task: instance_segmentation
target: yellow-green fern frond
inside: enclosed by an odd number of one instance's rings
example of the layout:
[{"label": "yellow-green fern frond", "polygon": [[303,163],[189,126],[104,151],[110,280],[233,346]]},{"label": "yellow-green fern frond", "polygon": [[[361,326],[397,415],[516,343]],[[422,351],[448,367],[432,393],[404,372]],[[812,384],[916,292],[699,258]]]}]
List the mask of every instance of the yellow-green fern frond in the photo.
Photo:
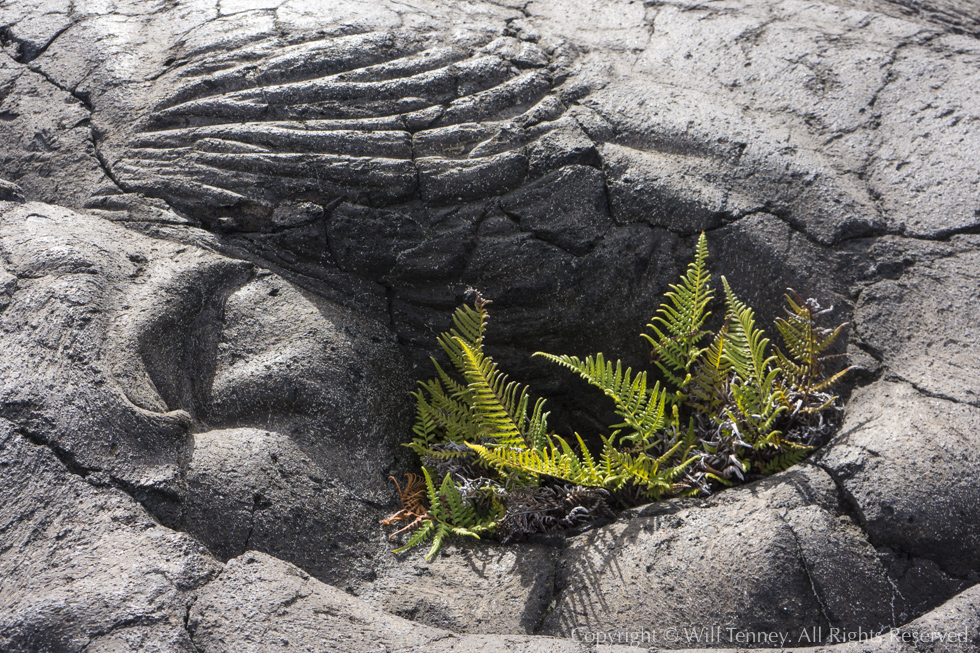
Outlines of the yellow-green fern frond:
[{"label": "yellow-green fern frond", "polygon": [[781,335],[787,354],[777,347],[778,364],[784,370],[787,399],[801,401],[801,410],[808,413],[819,412],[825,409],[833,399],[814,402],[810,401],[810,395],[825,390],[837,382],[850,368],[837,373],[828,378],[824,378],[823,363],[828,357],[824,354],[838,339],[848,326],[845,322],[833,330],[818,327],[815,319],[833,309],[823,309],[812,299],[804,300],[791,289],[785,296],[787,318],[777,318],[775,323]]},{"label": "yellow-green fern frond", "polygon": [[429,504],[428,511],[430,518],[415,530],[404,546],[393,551],[398,554],[424,542],[430,538],[434,541],[425,559],[429,562],[438,553],[445,539],[451,535],[466,536],[480,539],[480,535],[490,532],[494,529],[499,515],[481,516],[471,504],[461,496],[458,489],[448,473],[437,492],[428,469],[423,467],[427,494]]},{"label": "yellow-green fern frond", "polygon": [[462,353],[458,345],[459,341],[466,343],[471,349],[482,350],[488,314],[486,307],[490,302],[477,293],[475,302],[472,307],[465,303],[456,310],[452,318],[454,327],[447,332],[442,333],[438,338],[440,344],[453,363],[458,369],[462,364]]},{"label": "yellow-green fern frond", "polygon": [[414,438],[409,446],[425,459],[432,458],[446,460],[473,455],[464,445],[468,442],[488,442],[498,445],[536,448],[544,444],[548,431],[544,399],[538,399],[532,406],[527,387],[509,380],[483,351],[484,338],[488,316],[486,306],[489,302],[477,293],[474,306],[462,305],[453,315],[453,328],[439,336],[439,341],[462,381],[432,360],[438,377],[423,383],[414,395],[416,399],[416,422],[413,428]]},{"label": "yellow-green fern frond", "polygon": [[501,373],[494,362],[479,350],[473,348],[460,338],[455,338],[461,354],[461,372],[468,383],[473,415],[483,428],[482,435],[503,446],[527,446],[524,427],[527,423],[527,410],[529,399],[526,388],[515,382],[508,382],[506,375]]},{"label": "yellow-green fern frond", "polygon": [[595,465],[581,441],[579,441],[584,453],[581,460],[565,440],[557,436],[549,436],[547,446],[537,449],[531,449],[501,446],[497,447],[488,447],[472,443],[468,445],[479,457],[484,464],[505,474],[515,471],[540,476],[548,476],[584,486],[595,487],[604,487],[606,483],[600,467]]},{"label": "yellow-green fern frond", "polygon": [[678,284],[670,286],[671,290],[665,293],[666,300],[648,326],[655,335],[642,334],[652,346],[656,364],[668,379],[682,391],[686,386],[690,369],[700,352],[699,344],[705,334],[702,327],[709,313],[706,308],[714,295],[709,286],[710,276],[705,266],[708,253],[705,236],[703,232],[698,240],[695,258]]},{"label": "yellow-green fern frond", "polygon": [[394,553],[400,553],[408,550],[428,540],[435,533],[437,524],[431,520],[427,520],[421,526],[414,530],[406,544],[393,550]]},{"label": "yellow-green fern frond", "polygon": [[779,368],[773,366],[777,356],[767,356],[769,340],[760,329],[755,327],[754,312],[735,296],[726,279],[722,277],[723,286],[726,297],[729,327],[729,346],[725,354],[735,375],[731,383],[731,389],[737,411],[729,410],[730,415],[749,432],[743,434],[754,444],[760,439],[769,435],[778,416],[787,408],[777,400],[775,381],[780,373]]},{"label": "yellow-green fern frond", "polygon": [[[844,376],[853,369],[853,367],[849,367],[812,386],[812,390],[817,392],[822,391],[834,385]],[[816,407],[813,411],[818,412],[824,409],[829,405],[830,401],[826,402],[826,403]]]},{"label": "yellow-green fern frond", "polygon": [[763,468],[762,473],[765,475],[770,475],[789,468],[801,462],[812,451],[813,447],[803,447],[801,448],[794,448],[771,459]]},{"label": "yellow-green fern frond", "polygon": [[663,455],[657,458],[641,453],[615,452],[613,456],[615,466],[621,470],[619,476],[626,482],[641,488],[649,500],[658,500],[674,494],[674,481],[698,459],[694,456],[678,461],[677,456],[685,441],[681,440]]},{"label": "yellow-green fern frond", "polygon": [[665,426],[666,389],[661,389],[659,381],[651,388],[647,388],[647,372],[640,372],[634,378],[631,367],[623,371],[621,360],[614,365],[606,361],[601,353],[587,357],[584,361],[574,356],[562,355],[558,356],[539,352],[535,354],[574,371],[614,400],[617,414],[624,419],[624,423],[613,425],[613,429],[628,428],[629,432],[621,438],[646,449],[656,445],[655,435]]},{"label": "yellow-green fern frond", "polygon": [[698,359],[691,372],[691,378],[686,394],[687,403],[697,411],[712,419],[716,419],[724,414],[725,407],[729,402],[729,375],[731,367],[731,361],[727,354],[730,344],[728,337],[728,325],[727,321],[713,339],[711,344]]},{"label": "yellow-green fern frond", "polygon": [[466,403],[448,394],[438,379],[433,379],[427,382],[421,382],[419,390],[413,394],[416,400],[416,420],[412,430],[415,436],[409,446],[423,456],[435,445],[451,443],[460,445],[468,439],[481,438],[486,430],[470,409]]}]

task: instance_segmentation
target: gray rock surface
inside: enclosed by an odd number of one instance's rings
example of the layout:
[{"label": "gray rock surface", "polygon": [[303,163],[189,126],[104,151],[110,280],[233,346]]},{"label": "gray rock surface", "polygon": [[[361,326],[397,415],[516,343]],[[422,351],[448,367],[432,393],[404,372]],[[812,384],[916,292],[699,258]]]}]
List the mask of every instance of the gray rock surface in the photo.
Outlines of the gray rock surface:
[{"label": "gray rock surface", "polygon": [[978,275],[980,236],[964,235],[952,238],[946,246],[920,257],[921,261],[897,279],[883,279],[872,284],[862,292],[856,306],[857,336],[868,350],[873,352],[887,365],[891,375],[908,383],[928,395],[980,408],[980,321],[980,279]]},{"label": "gray rock surface", "polygon": [[356,595],[369,604],[388,613],[449,631],[476,634],[533,634],[540,630],[542,618],[554,598],[558,562],[563,543],[559,536],[549,541],[517,544],[504,547],[492,542],[478,543],[469,541],[449,543],[431,563],[426,563],[417,550],[406,555],[406,559],[381,571],[375,583],[361,585]]},{"label": "gray rock surface", "polygon": [[[0,178],[19,185],[21,192],[32,199],[78,207],[109,180],[97,159],[91,123],[91,108],[65,90],[49,82],[44,71],[35,71],[4,56],[0,58],[0,138],[4,144],[0,159]],[[0,195],[5,200],[15,198],[5,196],[10,192],[4,188]]]},{"label": "gray rock surface", "polygon": [[[888,637],[826,650],[976,651],[979,532],[977,234],[980,224],[978,63],[980,8],[973,2],[883,0],[663,2],[617,0],[356,2],[316,0],[26,1],[0,4],[0,517],[0,649],[12,651],[406,649],[587,650],[579,635],[709,624],[798,634],[817,628],[972,629],[968,643],[906,643]],[[589,431],[604,408],[595,397],[528,358],[534,350],[587,354],[601,349],[640,364],[647,357],[636,335],[684,264],[698,231],[708,230],[713,266],[768,321],[787,285],[837,307],[835,318],[853,322],[848,351],[860,368],[842,432],[808,465],[701,502],[668,501],[576,537],[503,549],[464,542],[428,565],[415,555],[394,557],[377,522],[394,507],[388,476],[410,468],[402,447],[410,417],[409,391],[464,288],[475,285],[494,301],[490,350],[507,369],[552,397],[557,424]]]},{"label": "gray rock surface", "polygon": [[[381,552],[389,549],[376,525],[390,496],[385,478],[401,457],[397,425],[405,424],[409,384],[399,352],[378,326],[330,304],[245,261],[224,257],[207,248],[210,236],[201,231],[202,247],[152,238],[105,219],[37,203],[7,204],[0,218],[0,250],[4,255],[4,309],[0,317],[0,416],[17,424],[34,442],[49,447],[70,470],[98,484],[118,488],[151,511],[162,524],[194,534],[221,559],[238,555],[250,547],[270,551],[304,565],[322,578],[340,583],[371,575]],[[342,549],[346,563],[338,567],[333,556]]]},{"label": "gray rock surface", "polygon": [[184,625],[192,601],[191,592],[215,578],[222,567],[195,538],[163,527],[125,493],[84,478],[10,421],[0,418],[0,571],[4,580],[0,592],[0,649],[7,651],[60,651],[165,650],[191,653],[195,650]]},{"label": "gray rock surface", "polygon": [[[420,624],[373,609],[363,602],[335,588],[319,583],[298,568],[262,554],[249,553],[229,562],[220,577],[201,592],[189,614],[187,626],[196,647],[204,653],[234,650],[244,653],[271,649],[361,651],[393,650],[398,651],[473,651],[480,650],[585,652],[596,648],[567,640],[541,637],[462,635]],[[630,647],[609,646],[598,649],[609,653],[644,650]]]},{"label": "gray rock surface", "polygon": [[[189,613],[187,628],[197,649],[204,652],[285,650],[400,651],[554,651],[611,653],[652,650],[676,637],[662,630],[644,632],[635,626],[633,632],[610,629],[599,632],[583,632],[576,640],[545,637],[462,635],[406,620],[374,609],[337,589],[318,582],[296,567],[259,553],[249,553],[229,561],[218,578],[202,589]],[[978,592],[975,587],[902,628],[879,637],[869,637],[866,630],[860,645],[840,644],[806,649],[830,653],[940,651],[976,651],[980,621]],[[932,637],[933,632],[958,641],[938,649],[931,645],[907,645],[915,638]],[[679,653],[710,650],[731,652],[746,649],[686,648]],[[637,646],[627,645],[631,637]]]},{"label": "gray rock surface", "polygon": [[976,482],[957,470],[973,473],[980,469],[980,457],[975,449],[980,413],[974,406],[923,395],[905,383],[885,382],[859,391],[852,400],[850,414],[832,445],[819,455],[818,462],[833,475],[873,543],[931,560],[952,575],[975,578],[980,561],[980,534],[975,530],[980,516]]},{"label": "gray rock surface", "polygon": [[[905,621],[910,616],[904,599],[858,526],[841,510],[835,485],[828,474],[816,467],[804,465],[737,492],[723,492],[706,501],[674,500],[649,506],[612,525],[573,539],[563,557],[555,607],[544,622],[543,632],[570,637],[578,630],[656,628],[661,624],[722,624],[739,632],[783,632],[796,641],[814,625],[853,631],[860,627],[874,632]],[[726,636],[719,644],[739,644]]]},{"label": "gray rock surface", "polygon": [[347,484],[343,483],[328,466],[316,464],[293,439],[280,433],[240,428],[214,430],[194,435],[194,453],[187,470],[187,496],[184,529],[194,534],[220,558],[227,559],[251,550],[263,551],[295,563],[321,579],[343,587],[358,580],[373,579],[377,563],[391,547],[377,530],[364,527],[375,524],[384,516],[377,506],[366,502]]}]

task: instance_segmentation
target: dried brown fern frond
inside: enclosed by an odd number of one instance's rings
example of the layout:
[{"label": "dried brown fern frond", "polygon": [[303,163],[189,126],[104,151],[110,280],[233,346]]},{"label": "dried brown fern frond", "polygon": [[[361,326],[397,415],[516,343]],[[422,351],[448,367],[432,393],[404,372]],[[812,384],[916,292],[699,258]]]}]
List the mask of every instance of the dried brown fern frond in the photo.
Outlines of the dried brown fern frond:
[{"label": "dried brown fern frond", "polygon": [[432,518],[425,505],[425,499],[427,490],[425,482],[421,475],[410,473],[405,473],[406,483],[404,490],[394,476],[389,476],[396,486],[402,508],[391,516],[381,521],[381,525],[390,526],[400,522],[411,522],[389,536],[389,542],[402,533],[413,530]]}]

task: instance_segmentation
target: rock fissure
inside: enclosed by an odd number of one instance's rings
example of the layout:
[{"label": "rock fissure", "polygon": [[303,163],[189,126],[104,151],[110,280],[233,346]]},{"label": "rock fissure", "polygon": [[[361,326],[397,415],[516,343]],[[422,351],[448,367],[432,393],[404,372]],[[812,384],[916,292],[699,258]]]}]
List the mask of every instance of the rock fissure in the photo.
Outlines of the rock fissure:
[{"label": "rock fissure", "polygon": [[97,137],[97,130],[94,124],[90,121],[89,125],[90,129],[90,136],[93,148],[93,155],[108,180],[121,191],[124,193],[130,192],[114,173],[110,164],[106,161],[105,156],[100,148],[100,144]]},{"label": "rock fissure", "polygon": [[885,578],[887,582],[891,585],[893,593],[891,599],[890,604],[892,615],[892,620],[891,625],[893,626],[899,623],[898,618],[898,614],[896,611],[896,600],[901,599],[903,603],[907,603],[907,599],[903,595],[898,585],[890,573],[886,573]]},{"label": "rock fissure", "polygon": [[195,640],[195,629],[190,626],[190,615],[196,598],[195,596],[187,606],[183,624],[188,640],[196,653],[204,653],[204,651],[200,648]]},{"label": "rock fissure", "polygon": [[[16,425],[16,431],[19,435],[35,445],[46,449],[51,452],[68,471],[75,475],[87,480],[88,476],[101,470],[87,468],[79,463],[72,452],[67,450],[48,440],[38,433],[18,424],[17,415],[11,415],[8,410],[11,404],[0,405],[0,416]],[[15,410],[19,413],[22,406],[17,406]]]},{"label": "rock fissure", "polygon": [[191,624],[191,614],[201,595],[211,584],[217,584],[222,578],[226,571],[227,565],[222,565],[218,572],[208,579],[202,584],[194,588],[194,591],[190,593],[185,608],[182,621],[183,629],[196,653],[205,653],[196,640],[197,634],[197,624]]},{"label": "rock fissure", "polygon": [[[22,65],[28,70],[40,76],[55,88],[67,94],[77,101],[89,115],[86,125],[92,147],[92,155],[107,180],[124,193],[129,192],[124,185],[113,172],[101,150],[97,129],[92,119],[95,110],[90,98],[74,89],[68,88],[61,84],[37,63],[32,63],[36,57],[28,61],[13,60]],[[75,24],[73,23],[58,33],[59,36]],[[85,120],[77,122],[74,127],[80,126]],[[47,44],[53,43],[54,39]]]},{"label": "rock fissure", "polygon": [[795,545],[797,559],[805,574],[806,578],[815,600],[819,606],[821,614],[829,628],[834,626],[834,622],[829,615],[827,606],[824,598],[818,588],[817,584],[814,579],[810,563],[806,558],[803,548],[798,536],[793,528],[782,513],[776,512],[777,516],[789,532]]},{"label": "rock fissure", "polygon": [[70,29],[77,25],[77,20],[70,20],[67,24],[58,30],[44,43],[39,47],[27,40],[16,37],[13,32],[13,26],[11,25],[0,27],[0,46],[5,48],[11,43],[15,44],[20,53],[17,57],[11,56],[11,58],[18,63],[22,64],[26,64],[30,63],[45,53],[50,46],[60,37]]},{"label": "rock fissure", "polygon": [[388,318],[388,325],[393,328],[396,328],[395,308],[394,303],[396,298],[394,287],[390,284],[382,284],[385,294],[386,307]]},{"label": "rock fissure", "polygon": [[839,503],[845,514],[851,518],[854,524],[860,528],[866,540],[873,546],[872,536],[867,527],[866,519],[857,502],[851,493],[847,491],[838,475],[828,466],[819,462],[815,462],[814,466],[826,473],[833,483],[837,494]]},{"label": "rock fissure", "polygon": [[256,514],[257,507],[254,500],[250,510],[249,529],[242,545],[241,555],[249,551],[249,546],[255,531]]},{"label": "rock fissure", "polygon": [[915,382],[895,373],[888,373],[883,376],[885,381],[891,381],[906,384],[920,394],[924,396],[966,406],[980,407],[980,401],[976,402],[965,401],[956,397],[933,391],[923,387]]},{"label": "rock fissure", "polygon": [[538,635],[545,628],[547,619],[553,612],[561,600],[564,591],[567,585],[562,578],[562,570],[561,553],[567,549],[567,538],[561,538],[562,545],[560,551],[553,559],[554,561],[550,573],[550,584],[548,594],[543,602],[541,611],[534,623],[530,634]]},{"label": "rock fissure", "polygon": [[69,88],[59,83],[54,77],[38,64],[27,64],[26,67],[31,71],[43,77],[46,81],[59,90],[69,95],[81,104],[90,115],[94,112],[94,107],[90,98],[84,94],[80,93],[74,88]]},{"label": "rock fissure", "polygon": [[[867,518],[859,503],[853,495],[846,487],[843,481],[833,468],[819,461],[814,464],[828,474],[837,489],[837,493],[845,512],[861,530],[868,543],[881,555],[882,551],[886,549],[898,551],[911,559],[917,558],[927,560],[936,564],[947,576],[962,581],[972,580],[969,574],[960,574],[950,570],[945,562],[941,558],[911,552],[899,542],[890,540],[886,541],[877,535],[874,529],[869,526]],[[888,580],[893,583],[894,579],[889,575]],[[972,579],[974,583],[977,579]],[[857,446],[853,444],[849,446]]]},{"label": "rock fissure", "polygon": [[97,630],[89,635],[90,642],[86,647],[86,651],[91,643],[98,639],[112,634],[118,631],[139,626],[152,626],[160,623],[167,618],[161,615],[135,615],[130,617],[117,621],[104,628]]},{"label": "rock fissure", "polygon": [[720,209],[720,213],[725,214],[729,214],[728,207],[732,190],[734,186],[734,179],[738,174],[744,154],[748,146],[748,143],[736,143],[737,151],[732,165],[732,169],[728,185],[723,189]]},{"label": "rock fissure", "polygon": [[[952,238],[962,235],[980,235],[980,221],[977,224],[969,225],[937,231],[934,235],[909,236],[902,234],[895,234],[903,237],[927,241],[949,242]],[[977,217],[980,218],[980,210],[979,208]]]},{"label": "rock fissure", "polygon": [[[33,445],[41,447],[51,452],[66,470],[79,477],[95,487],[110,487],[121,492],[146,509],[148,514],[158,523],[176,530],[183,530],[181,526],[184,497],[177,493],[166,489],[139,486],[125,481],[98,468],[87,467],[79,463],[74,453],[47,439],[36,431],[18,424],[17,416],[6,414],[8,403],[0,406],[0,416],[16,425],[16,432]],[[159,519],[161,503],[176,506],[178,514],[176,520],[165,524]]]}]

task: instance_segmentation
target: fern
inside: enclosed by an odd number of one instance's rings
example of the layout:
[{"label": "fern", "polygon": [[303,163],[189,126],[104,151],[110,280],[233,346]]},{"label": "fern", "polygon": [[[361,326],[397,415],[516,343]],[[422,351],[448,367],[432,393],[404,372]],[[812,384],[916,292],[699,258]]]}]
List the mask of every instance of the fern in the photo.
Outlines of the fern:
[{"label": "fern", "polygon": [[730,326],[728,340],[730,345],[724,355],[728,360],[734,373],[731,386],[735,406],[728,409],[728,413],[736,423],[742,427],[742,435],[755,447],[760,448],[772,443],[779,434],[773,426],[780,413],[787,408],[778,401],[775,382],[780,372],[780,368],[772,366],[777,356],[767,356],[769,341],[760,329],[755,328],[754,312],[735,296],[726,279],[722,277]]},{"label": "fern", "polygon": [[389,536],[389,541],[393,541],[395,537],[403,532],[412,530],[425,525],[431,518],[424,504],[424,498],[426,494],[426,487],[424,481],[417,474],[406,474],[406,486],[404,491],[394,477],[388,477],[396,484],[402,508],[390,517],[380,522],[384,525],[392,525],[398,522],[407,521],[411,523]]},{"label": "fern", "polygon": [[467,438],[485,431],[467,404],[448,393],[438,378],[424,383],[420,383],[420,389],[412,395],[416,398],[416,421],[413,427],[414,439],[408,446],[421,456],[435,456],[442,457],[450,454],[434,447],[439,444],[450,443],[463,444]]},{"label": "fern", "polygon": [[617,466],[622,469],[620,478],[640,487],[648,500],[657,500],[675,494],[674,482],[686,468],[696,461],[696,457],[689,457],[673,465],[669,465],[670,461],[675,458],[684,445],[684,441],[680,440],[660,457],[656,458],[640,453],[635,455],[628,452],[614,452],[613,458]]},{"label": "fern", "polygon": [[763,474],[767,476],[800,463],[814,449],[811,447],[803,447],[801,448],[793,448],[786,452],[773,457],[763,468]]},{"label": "fern", "polygon": [[[532,400],[527,387],[509,379],[484,352],[488,303],[478,294],[454,313],[451,329],[437,338],[452,367],[444,368],[433,359],[437,376],[418,385],[412,447],[424,461],[423,478],[410,475],[404,491],[398,486],[403,508],[382,523],[409,522],[392,536],[413,531],[399,552],[432,540],[427,559],[431,561],[447,538],[493,536],[506,542],[537,532],[570,527],[609,512],[608,500],[628,505],[675,496],[709,495],[715,489],[779,471],[800,462],[829,434],[841,409],[837,397],[827,392],[848,370],[825,376],[828,352],[847,326],[827,330],[816,325],[817,318],[829,311],[789,290],[786,317],[775,320],[784,345],[771,353],[770,341],[756,323],[754,311],[736,297],[725,277],[720,278],[725,301],[725,321],[714,335],[703,329],[713,295],[706,266],[708,254],[705,236],[700,234],[694,258],[648,325],[654,335],[645,334],[663,380],[651,381],[647,374],[605,359],[602,353],[582,359],[569,355],[534,354],[573,371],[612,399],[621,422],[610,426],[611,434],[600,434],[602,449],[596,458],[577,433],[573,444],[548,430],[544,399]],[[438,490],[432,480],[433,473],[443,478]],[[700,345],[711,334],[707,348]]]},{"label": "fern", "polygon": [[652,345],[656,365],[681,393],[688,385],[690,369],[700,354],[699,343],[707,333],[701,329],[709,314],[706,308],[714,295],[709,286],[710,276],[705,266],[708,253],[706,239],[703,231],[698,240],[695,258],[678,284],[670,286],[671,290],[664,295],[670,303],[663,303],[648,327],[656,337],[645,334],[641,335]]},{"label": "fern", "polygon": [[658,444],[654,439],[665,424],[666,389],[661,389],[659,381],[651,388],[647,388],[647,373],[642,371],[633,378],[631,367],[623,371],[621,360],[614,365],[606,361],[601,353],[593,357],[589,356],[583,361],[574,356],[562,355],[558,356],[538,351],[534,356],[539,356],[575,371],[591,384],[603,390],[605,394],[614,400],[617,414],[624,418],[623,423],[612,425],[613,429],[628,428],[628,433],[620,438],[633,443],[645,451]]},{"label": "fern", "polygon": [[558,436],[549,436],[547,446],[536,449],[505,447],[490,448],[475,444],[468,444],[470,448],[476,452],[483,463],[506,474],[512,470],[524,472],[538,476],[548,476],[578,485],[592,487],[603,487],[607,484],[608,476],[595,464],[583,442],[578,438],[582,453],[581,458],[572,449],[564,439]]},{"label": "fern", "polygon": [[425,559],[430,562],[439,551],[446,538],[452,535],[473,537],[480,540],[480,535],[492,532],[499,516],[494,514],[486,517],[481,517],[470,503],[463,499],[449,474],[446,475],[438,492],[435,488],[429,470],[423,467],[429,503],[429,519],[414,531],[406,544],[394,550],[395,553],[401,553],[426,541],[431,537],[433,543]]},{"label": "fern", "polygon": [[[433,359],[438,378],[420,384],[420,388],[414,395],[416,399],[416,421],[413,431],[417,437],[408,445],[422,457],[446,459],[466,455],[465,443],[482,442],[500,446],[542,446],[547,436],[547,416],[542,399],[537,400],[529,413],[530,398],[526,387],[508,379],[483,351],[487,317],[486,305],[490,303],[477,293],[474,307],[464,304],[453,315],[454,328],[439,336],[439,342],[457,371],[464,378],[463,382],[454,379]],[[449,449],[440,446],[448,443],[461,446]]]},{"label": "fern", "polygon": [[688,389],[688,404],[698,412],[709,418],[713,418],[723,414],[730,401],[729,396],[730,389],[729,374],[732,366],[729,351],[732,345],[728,335],[728,320],[716,335],[711,344],[698,359],[692,371],[692,377]]},{"label": "fern", "polygon": [[824,354],[837,340],[847,327],[847,322],[832,330],[816,326],[817,317],[830,312],[833,308],[823,309],[813,300],[802,300],[796,292],[791,289],[784,296],[788,305],[786,312],[789,318],[777,318],[775,323],[781,335],[788,354],[777,348],[776,354],[780,365],[785,374],[785,394],[788,409],[794,401],[799,401],[799,410],[809,413],[819,412],[826,409],[837,398],[821,392],[840,380],[851,368],[847,368],[827,378],[823,376],[824,362],[830,357]]}]

